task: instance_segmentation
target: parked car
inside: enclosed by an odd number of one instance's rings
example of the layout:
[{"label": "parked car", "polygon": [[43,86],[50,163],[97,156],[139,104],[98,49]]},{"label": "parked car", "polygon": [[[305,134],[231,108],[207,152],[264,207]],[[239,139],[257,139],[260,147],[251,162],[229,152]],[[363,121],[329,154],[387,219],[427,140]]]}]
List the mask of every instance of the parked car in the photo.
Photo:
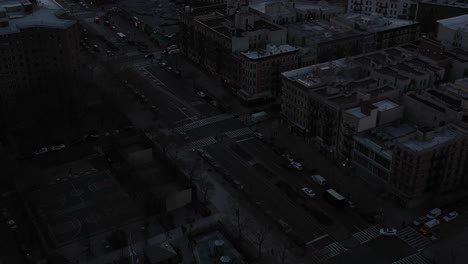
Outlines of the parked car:
[{"label": "parked car", "polygon": [[347,200],[347,206],[352,209],[355,209],[356,207],[356,203],[350,200]]},{"label": "parked car", "polygon": [[255,132],[254,134],[257,138],[261,140],[265,138],[264,137],[263,134],[259,133],[260,132]]},{"label": "parked car", "polygon": [[453,212],[449,212],[446,216],[443,217],[443,219],[445,222],[449,222],[453,220],[458,217],[458,213],[454,211]]},{"label": "parked car", "polygon": [[155,57],[154,54],[150,53],[145,55],[145,59],[153,59]]},{"label": "parked car", "polygon": [[309,197],[312,198],[316,197],[316,193],[311,189],[307,187],[304,187],[301,189],[304,194]]},{"label": "parked car", "polygon": [[175,55],[180,53],[180,49],[173,49],[167,52],[169,53],[166,54],[171,55]]},{"label": "parked car", "polygon": [[297,170],[302,171],[303,169],[303,168],[302,164],[296,161],[292,161],[291,163],[292,167],[296,169]]},{"label": "parked car", "polygon": [[291,156],[291,155],[285,153],[281,155],[283,156],[282,157],[289,161],[289,162],[293,162],[294,160]]},{"label": "parked car", "polygon": [[288,223],[287,223],[282,219],[280,219],[277,221],[281,228],[285,233],[287,233],[291,231],[292,231],[292,229]]},{"label": "parked car", "polygon": [[180,78],[181,77],[181,73],[178,69],[174,69],[174,68],[170,71],[176,78]]},{"label": "parked car", "polygon": [[327,181],[326,180],[323,176],[319,175],[312,175],[311,178],[314,182],[321,186],[325,186],[327,185]]},{"label": "parked car", "polygon": [[438,208],[435,208],[430,211],[429,212],[426,216],[428,219],[433,219],[437,218],[442,214],[442,210]]},{"label": "parked car", "polygon": [[168,47],[165,49],[168,50],[178,49],[177,45],[172,45]]},{"label": "parked car", "polygon": [[397,236],[397,229],[391,228],[383,228],[379,230],[379,234],[385,236]]},{"label": "parked car", "polygon": [[47,153],[49,150],[47,147],[43,147],[33,152],[34,155],[39,155]]},{"label": "parked car", "polygon": [[430,219],[428,217],[424,215],[425,216],[420,216],[418,217],[412,222],[414,226],[418,227],[422,225]]},{"label": "parked car", "polygon": [[198,94],[197,95],[203,98],[207,96],[206,95],[204,92],[200,91],[196,93]]},{"label": "parked car", "polygon": [[66,146],[65,144],[57,144],[59,145],[55,145],[51,146],[51,150],[50,148],[51,151],[56,151],[61,150],[67,147]]},{"label": "parked car", "polygon": [[19,227],[15,224],[17,223],[12,219],[8,220],[6,222],[8,226],[11,230],[15,230]]}]

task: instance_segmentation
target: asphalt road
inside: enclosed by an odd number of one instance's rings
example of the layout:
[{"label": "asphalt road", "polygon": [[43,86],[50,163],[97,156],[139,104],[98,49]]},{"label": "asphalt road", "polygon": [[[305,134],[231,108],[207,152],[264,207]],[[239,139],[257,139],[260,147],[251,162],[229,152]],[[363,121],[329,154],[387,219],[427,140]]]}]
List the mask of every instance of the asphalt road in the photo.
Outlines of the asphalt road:
[{"label": "asphalt road", "polygon": [[[266,180],[264,175],[249,164],[249,160],[235,152],[230,146],[233,142],[222,142],[224,143],[213,145],[207,148],[207,152],[218,162],[233,175],[233,177],[243,185],[244,185],[245,191],[250,193],[255,201],[261,202],[260,209],[276,221],[281,219],[286,223],[292,227],[292,231],[282,230],[288,233],[293,232],[297,234],[303,242],[308,242],[316,238],[325,234],[319,227],[312,224],[314,221],[309,215],[290,201],[274,186],[270,182]],[[277,227],[281,228],[279,223]]]},{"label": "asphalt road", "polygon": [[[297,193],[304,200],[299,191],[302,186],[310,186],[317,192],[322,193],[323,191],[309,180],[306,173],[299,173],[281,165],[286,161],[264,143],[256,139],[247,139],[237,144],[249,157],[233,150],[229,145],[230,140],[223,139],[222,142],[208,147],[208,151],[213,155],[218,162],[234,175],[245,185],[247,190],[253,190],[255,200],[263,201],[261,207],[266,211],[271,211],[272,216],[275,220],[282,219],[289,224],[292,228],[305,243],[328,233],[340,238],[367,227],[356,215],[348,211],[338,211],[332,207],[320,197],[313,201],[307,201],[310,206],[319,208],[332,218],[335,224],[327,228],[317,223],[316,219],[292,200],[275,185],[281,180],[288,183]],[[138,72],[147,85],[138,86],[130,82],[130,88],[126,87],[129,100],[135,101],[135,105],[141,105],[141,112],[149,112],[152,105],[159,108],[158,119],[162,120],[173,128],[222,114],[223,113],[196,94],[192,73],[182,72],[183,79],[178,79],[162,68],[154,61],[146,60],[136,53],[132,47],[126,47],[123,52],[115,57],[115,62],[122,61],[133,66],[134,71]],[[245,127],[241,122],[235,119],[231,119],[218,122],[208,123],[204,126],[187,131],[191,142],[230,131],[241,129]],[[116,41],[115,33],[102,25],[96,25],[87,18],[86,22],[111,41]],[[271,175],[251,166],[252,159],[274,173]],[[148,97],[149,102],[145,104],[134,94],[133,89]],[[101,60],[106,56],[100,55]],[[135,27],[135,36],[137,31]]]}]

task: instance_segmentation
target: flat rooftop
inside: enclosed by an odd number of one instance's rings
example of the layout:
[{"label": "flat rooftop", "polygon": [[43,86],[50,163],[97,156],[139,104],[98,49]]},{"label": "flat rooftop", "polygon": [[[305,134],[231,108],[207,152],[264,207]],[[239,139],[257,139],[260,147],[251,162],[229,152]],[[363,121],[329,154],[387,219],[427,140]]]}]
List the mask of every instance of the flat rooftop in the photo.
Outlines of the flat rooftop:
[{"label": "flat rooftop", "polygon": [[269,45],[264,49],[252,51],[242,52],[241,54],[246,57],[252,60],[261,59],[275,56],[299,51],[299,49],[295,47],[285,44],[283,45]]},{"label": "flat rooftop", "polygon": [[[9,34],[18,32],[25,28],[38,27],[43,27],[63,29],[67,28],[75,24],[76,21],[64,19],[57,17],[64,12],[62,9],[58,9],[40,8],[41,9],[36,9],[31,12],[20,11],[16,11],[13,13],[6,11],[6,19],[8,22],[7,26],[0,27],[0,34]],[[4,2],[0,2],[0,13],[3,6]]]},{"label": "flat rooftop", "polygon": [[462,138],[467,136],[466,132],[460,128],[451,124],[440,128],[433,132],[432,133],[432,137],[426,140],[417,138],[415,137],[400,144],[414,151],[418,152],[428,150],[442,144],[445,144],[451,141]]},{"label": "flat rooftop", "polygon": [[413,25],[420,23],[418,22],[408,20],[388,18],[380,15],[368,15],[352,13],[348,13],[330,19],[333,23],[337,23],[351,28],[355,28],[362,31],[372,32],[376,32],[385,31],[391,29]]},{"label": "flat rooftop", "polygon": [[[391,110],[400,106],[400,105],[388,99],[384,99],[373,103],[370,105],[372,105],[378,109],[378,111],[382,112],[386,111]],[[356,107],[344,111],[358,118],[363,118],[367,116],[367,115],[362,112],[362,108],[360,107]]]},{"label": "flat rooftop", "polygon": [[444,26],[453,30],[460,30],[466,32],[468,32],[468,26],[467,28],[468,20],[468,14],[467,14],[465,15],[464,15],[448,18],[436,21],[439,23],[439,24]]}]

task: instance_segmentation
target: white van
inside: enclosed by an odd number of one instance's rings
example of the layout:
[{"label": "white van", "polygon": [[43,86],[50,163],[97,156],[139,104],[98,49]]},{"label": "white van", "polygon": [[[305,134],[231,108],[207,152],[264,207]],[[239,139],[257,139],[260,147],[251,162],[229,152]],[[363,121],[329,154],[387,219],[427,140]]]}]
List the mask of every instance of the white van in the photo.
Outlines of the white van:
[{"label": "white van", "polygon": [[323,186],[327,185],[327,182],[325,178],[319,175],[312,175],[311,177],[313,181],[321,186]]}]

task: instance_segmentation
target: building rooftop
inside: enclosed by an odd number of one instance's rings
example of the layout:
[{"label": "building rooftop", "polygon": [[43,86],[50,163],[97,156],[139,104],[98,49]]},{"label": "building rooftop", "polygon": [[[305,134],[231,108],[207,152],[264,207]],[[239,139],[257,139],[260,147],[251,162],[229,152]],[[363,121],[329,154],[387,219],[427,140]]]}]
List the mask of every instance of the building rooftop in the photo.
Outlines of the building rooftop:
[{"label": "building rooftop", "polygon": [[384,127],[379,127],[366,132],[364,134],[354,137],[356,141],[366,145],[374,151],[390,158],[391,159],[393,147],[398,144],[413,151],[419,152],[429,150],[433,148],[447,143],[453,140],[468,136],[467,132],[454,124],[449,124],[432,131],[428,129],[422,128],[418,130],[416,126],[406,123],[386,126]]},{"label": "building rooftop", "polygon": [[[362,75],[371,67],[371,62],[381,67],[372,67],[374,72],[402,80],[406,80],[410,78],[410,74],[418,75],[422,75],[429,71],[435,72],[444,71],[431,60],[421,56],[415,52],[399,46],[388,49],[373,52],[314,65],[281,73],[284,77],[301,84],[306,88],[313,88],[328,83],[335,83],[338,88],[343,87],[347,87],[352,90],[361,87],[369,88],[373,81],[368,80],[364,83],[361,83],[363,78],[370,77],[366,74]],[[354,85],[357,81],[359,85]],[[399,57],[395,56],[399,53]]]},{"label": "building rooftop", "polygon": [[58,18],[58,15],[63,14],[64,10],[59,5],[52,1],[45,1],[45,0],[38,2],[38,6],[44,6],[41,8],[36,8],[27,0],[0,0],[0,20],[3,21],[2,26],[0,26],[0,34],[9,34],[18,32],[22,29],[32,27],[66,28],[76,23],[75,21]]},{"label": "building rooftop", "polygon": [[421,3],[428,4],[438,5],[445,6],[449,6],[457,8],[468,8],[468,3],[458,0],[422,0]]},{"label": "building rooftop", "polygon": [[451,141],[467,136],[466,131],[454,125],[450,124],[440,128],[434,131],[428,132],[432,134],[427,138],[419,137],[414,137],[408,140],[400,143],[405,147],[417,152],[419,152],[431,149],[439,145],[445,144]]},{"label": "building rooftop", "polygon": [[253,51],[242,52],[241,54],[246,57],[252,60],[260,59],[274,56],[282,54],[295,52],[300,50],[298,48],[285,44],[283,45],[267,45],[265,49],[264,49]]},{"label": "building rooftop", "polygon": [[[373,106],[380,112],[382,112],[390,110],[400,106],[400,105],[388,99],[383,99],[385,100],[380,100],[371,104]],[[367,116],[366,114],[362,112],[362,108],[360,107],[355,107],[344,111],[360,119],[365,117]]]},{"label": "building rooftop", "polygon": [[333,41],[341,39],[345,39],[354,37],[358,38],[362,38],[362,33],[354,30],[350,28],[338,25],[325,21],[307,21],[288,25],[288,33],[289,37],[295,44],[303,46],[303,45],[308,46],[312,45],[314,43],[324,43],[329,41]]},{"label": "building rooftop", "polygon": [[468,21],[468,14],[467,14],[465,15],[464,15],[448,18],[436,21],[439,23],[439,24],[444,26],[453,30],[458,30],[466,32],[468,32],[468,25],[467,27]]},{"label": "building rooftop", "polygon": [[419,23],[409,20],[397,19],[387,18],[380,15],[367,15],[352,13],[348,13],[332,18],[331,17],[331,22],[345,26],[349,28],[353,28],[363,32],[377,32],[384,31],[395,28],[413,25]]}]

